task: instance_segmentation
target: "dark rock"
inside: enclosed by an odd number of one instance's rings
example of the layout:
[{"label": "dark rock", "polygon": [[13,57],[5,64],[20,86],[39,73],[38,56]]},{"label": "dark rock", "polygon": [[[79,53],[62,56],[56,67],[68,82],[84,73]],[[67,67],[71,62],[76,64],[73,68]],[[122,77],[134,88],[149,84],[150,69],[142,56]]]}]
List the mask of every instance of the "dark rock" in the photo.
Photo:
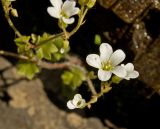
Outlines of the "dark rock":
[{"label": "dark rock", "polygon": [[132,23],[149,5],[150,7],[151,1],[149,0],[126,0],[128,1],[124,0],[119,0],[115,6],[113,8],[113,12],[116,14],[122,19],[126,22],[128,23]]},{"label": "dark rock", "polygon": [[127,23],[131,23],[135,21],[135,19],[139,17],[139,16],[143,16],[143,14],[147,14],[148,13],[147,10],[150,9],[156,9],[160,10],[160,0],[98,0],[99,4],[105,8],[111,8],[114,13],[124,21]]},{"label": "dark rock", "polygon": [[117,0],[98,0],[99,4],[105,8],[109,9],[107,8],[109,8],[117,2]]},{"label": "dark rock", "polygon": [[140,80],[141,80],[146,83],[149,87],[153,88],[155,91],[159,91],[160,87],[160,66],[159,68],[160,64],[160,38],[159,38],[155,40],[150,46],[145,53],[141,55],[141,57],[137,60],[135,62],[135,66],[138,71],[139,71],[140,75]]}]

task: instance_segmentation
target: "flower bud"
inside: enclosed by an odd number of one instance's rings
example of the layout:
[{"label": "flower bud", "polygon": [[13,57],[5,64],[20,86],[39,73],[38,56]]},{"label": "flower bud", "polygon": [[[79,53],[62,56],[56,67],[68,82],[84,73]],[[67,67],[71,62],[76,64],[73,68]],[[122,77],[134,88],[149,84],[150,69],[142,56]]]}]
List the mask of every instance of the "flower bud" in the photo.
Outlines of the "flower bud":
[{"label": "flower bud", "polygon": [[88,0],[78,0],[78,2],[81,6],[86,5]]},{"label": "flower bud", "polygon": [[95,5],[96,1],[97,0],[88,0],[87,5],[88,8],[91,8]]},{"label": "flower bud", "polygon": [[12,8],[11,11],[12,16],[17,17],[18,17],[18,13],[16,9]]},{"label": "flower bud", "polygon": [[122,78],[119,77],[115,75],[112,77],[112,82],[118,84],[121,82]]},{"label": "flower bud", "polygon": [[63,48],[66,49],[69,47],[69,41],[68,40],[64,40],[63,43]]}]

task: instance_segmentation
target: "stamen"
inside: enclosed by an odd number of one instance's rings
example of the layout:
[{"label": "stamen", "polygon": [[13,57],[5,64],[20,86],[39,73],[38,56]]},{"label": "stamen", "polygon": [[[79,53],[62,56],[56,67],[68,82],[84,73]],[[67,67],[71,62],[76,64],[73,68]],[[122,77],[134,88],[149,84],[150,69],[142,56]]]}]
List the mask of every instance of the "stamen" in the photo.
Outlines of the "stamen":
[{"label": "stamen", "polygon": [[113,69],[113,67],[111,61],[110,60],[108,61],[105,63],[104,62],[103,69],[104,70],[109,71]]}]

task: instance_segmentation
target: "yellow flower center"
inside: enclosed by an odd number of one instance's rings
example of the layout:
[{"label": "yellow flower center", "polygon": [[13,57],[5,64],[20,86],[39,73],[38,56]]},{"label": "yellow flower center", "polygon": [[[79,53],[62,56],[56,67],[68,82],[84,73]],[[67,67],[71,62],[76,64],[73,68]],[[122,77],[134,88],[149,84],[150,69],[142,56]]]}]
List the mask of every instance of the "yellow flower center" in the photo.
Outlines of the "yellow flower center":
[{"label": "yellow flower center", "polygon": [[61,17],[62,16],[66,18],[69,18],[66,13],[62,11],[61,13]]},{"label": "yellow flower center", "polygon": [[114,68],[110,60],[108,61],[104,63],[103,62],[102,68],[103,70],[108,71],[112,70]]}]

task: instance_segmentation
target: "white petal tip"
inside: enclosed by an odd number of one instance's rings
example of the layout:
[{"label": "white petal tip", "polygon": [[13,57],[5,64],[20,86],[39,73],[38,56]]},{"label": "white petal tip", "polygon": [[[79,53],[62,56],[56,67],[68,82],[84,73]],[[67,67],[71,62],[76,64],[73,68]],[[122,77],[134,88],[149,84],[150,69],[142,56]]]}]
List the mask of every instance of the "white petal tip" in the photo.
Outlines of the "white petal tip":
[{"label": "white petal tip", "polygon": [[74,106],[71,100],[70,99],[67,103],[67,107],[70,109],[75,109],[76,108],[75,105]]}]

